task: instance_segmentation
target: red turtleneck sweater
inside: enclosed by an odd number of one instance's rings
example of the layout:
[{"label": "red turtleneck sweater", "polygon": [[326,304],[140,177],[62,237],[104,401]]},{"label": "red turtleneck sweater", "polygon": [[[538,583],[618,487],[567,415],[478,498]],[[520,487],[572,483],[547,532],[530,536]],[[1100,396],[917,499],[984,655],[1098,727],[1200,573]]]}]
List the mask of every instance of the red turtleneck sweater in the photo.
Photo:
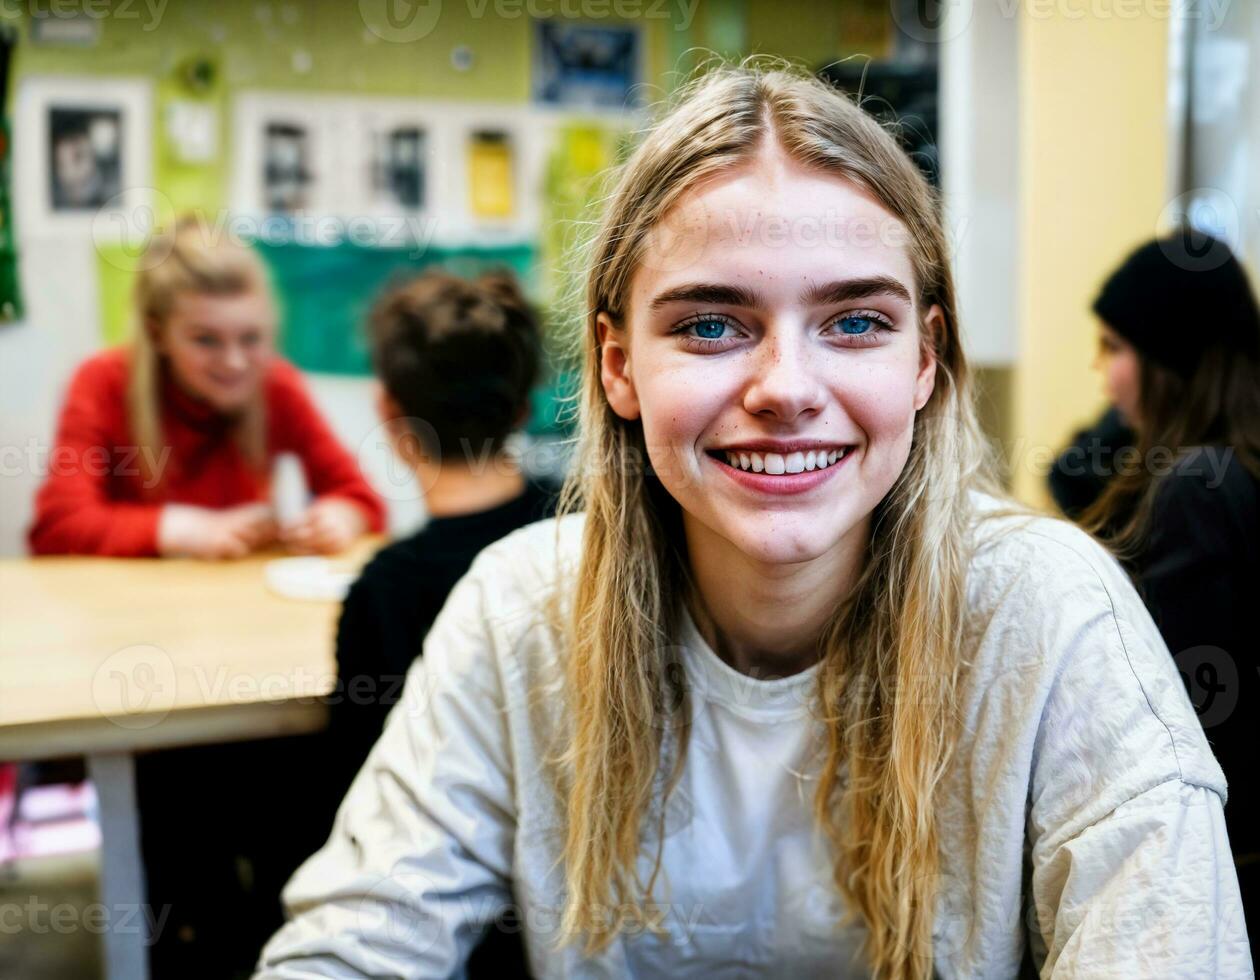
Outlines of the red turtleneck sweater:
[{"label": "red turtleneck sweater", "polygon": [[[162,478],[156,489],[147,488],[129,423],[126,396],[129,367],[126,349],[110,349],[88,359],[74,374],[59,421],[55,447],[48,460],[48,475],[37,496],[35,519],[29,533],[29,546],[34,554],[84,554],[121,557],[157,555],[157,529],[162,504],[177,503],[219,509],[269,498],[269,474],[255,473],[240,450],[228,419],[168,381],[163,385],[162,428],[170,456],[153,460]],[[296,368],[277,356],[264,377],[267,458],[290,451],[301,459],[308,483],[316,497],[345,497],[363,510],[373,531],[383,530],[384,508],[361,474],[354,460],[338,442],[312,402]]]}]

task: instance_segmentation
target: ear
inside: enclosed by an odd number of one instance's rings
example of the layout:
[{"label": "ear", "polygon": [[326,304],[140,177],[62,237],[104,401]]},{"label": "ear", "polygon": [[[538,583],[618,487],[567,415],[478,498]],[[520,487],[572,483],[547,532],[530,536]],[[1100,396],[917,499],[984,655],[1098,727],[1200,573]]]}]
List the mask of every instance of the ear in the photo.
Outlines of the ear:
[{"label": "ear", "polygon": [[937,363],[936,353],[937,343],[945,328],[944,312],[938,304],[933,304],[923,321],[923,335],[920,345],[920,363],[915,385],[915,408],[916,412],[922,409],[929,399],[934,389]]},{"label": "ear", "polygon": [[631,374],[627,344],[628,339],[624,331],[616,327],[606,313],[597,314],[596,330],[600,353],[600,379],[610,406],[617,415],[626,420],[639,419],[640,411],[639,402]]},{"label": "ear", "polygon": [[374,400],[376,413],[389,437],[395,451],[406,460],[410,462],[409,445],[414,441],[405,419],[406,414],[399,403],[391,396],[380,382],[376,381],[374,385]]}]

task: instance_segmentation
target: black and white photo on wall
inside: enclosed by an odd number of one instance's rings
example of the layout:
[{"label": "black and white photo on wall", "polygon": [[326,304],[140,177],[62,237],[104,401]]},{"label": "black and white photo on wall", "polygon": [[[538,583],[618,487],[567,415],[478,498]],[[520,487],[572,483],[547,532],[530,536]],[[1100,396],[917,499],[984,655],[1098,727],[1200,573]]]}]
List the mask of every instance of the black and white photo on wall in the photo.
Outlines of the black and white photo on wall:
[{"label": "black and white photo on wall", "polygon": [[49,198],[53,212],[82,211],[100,208],[121,192],[123,112],[117,107],[52,106],[48,109]]},{"label": "black and white photo on wall", "polygon": [[372,154],[370,165],[372,199],[376,204],[408,210],[419,210],[425,206],[425,157],[427,141],[425,131],[416,125],[399,125],[372,132]]},{"label": "black and white photo on wall", "polygon": [[311,166],[311,153],[310,136],[305,126],[294,122],[276,120],[266,124],[263,154],[263,201],[267,210],[276,213],[294,213],[310,207],[311,186],[314,178]]}]

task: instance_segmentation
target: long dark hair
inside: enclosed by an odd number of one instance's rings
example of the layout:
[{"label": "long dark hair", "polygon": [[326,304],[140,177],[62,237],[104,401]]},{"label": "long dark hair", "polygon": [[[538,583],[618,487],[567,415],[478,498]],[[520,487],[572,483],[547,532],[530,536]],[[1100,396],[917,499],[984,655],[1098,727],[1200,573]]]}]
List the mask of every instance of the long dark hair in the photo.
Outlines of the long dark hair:
[{"label": "long dark hair", "polygon": [[1132,560],[1140,553],[1149,533],[1154,504],[1163,481],[1174,469],[1156,473],[1151,463],[1158,451],[1181,458],[1200,446],[1223,446],[1256,480],[1260,481],[1260,334],[1260,309],[1241,269],[1238,302],[1231,309],[1236,321],[1227,325],[1190,322],[1187,329],[1194,331],[1197,360],[1189,371],[1179,371],[1145,354],[1137,342],[1139,361],[1138,435],[1136,447],[1142,464],[1116,473],[1098,499],[1081,514],[1080,522],[1088,530],[1104,538],[1121,559]]}]

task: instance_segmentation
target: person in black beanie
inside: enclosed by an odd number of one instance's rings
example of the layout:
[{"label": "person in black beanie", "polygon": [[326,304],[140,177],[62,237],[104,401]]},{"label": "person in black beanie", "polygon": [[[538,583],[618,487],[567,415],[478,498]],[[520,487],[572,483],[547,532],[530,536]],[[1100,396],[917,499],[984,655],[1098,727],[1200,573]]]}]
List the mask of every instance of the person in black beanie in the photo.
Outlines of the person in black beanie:
[{"label": "person in black beanie", "polygon": [[[1260,651],[1253,604],[1260,590],[1260,312],[1245,271],[1224,242],[1189,228],[1142,245],[1107,279],[1092,307],[1101,320],[1100,363],[1113,405],[1097,430],[1084,432],[1053,468],[1049,485],[1064,511],[1107,542],[1128,567],[1174,658],[1230,786],[1225,814],[1252,937],[1260,930],[1260,798],[1248,765],[1260,740]],[[1069,453],[1091,447],[1090,439],[1113,449],[1111,471]],[[1096,486],[1092,498],[1080,470]]]}]

